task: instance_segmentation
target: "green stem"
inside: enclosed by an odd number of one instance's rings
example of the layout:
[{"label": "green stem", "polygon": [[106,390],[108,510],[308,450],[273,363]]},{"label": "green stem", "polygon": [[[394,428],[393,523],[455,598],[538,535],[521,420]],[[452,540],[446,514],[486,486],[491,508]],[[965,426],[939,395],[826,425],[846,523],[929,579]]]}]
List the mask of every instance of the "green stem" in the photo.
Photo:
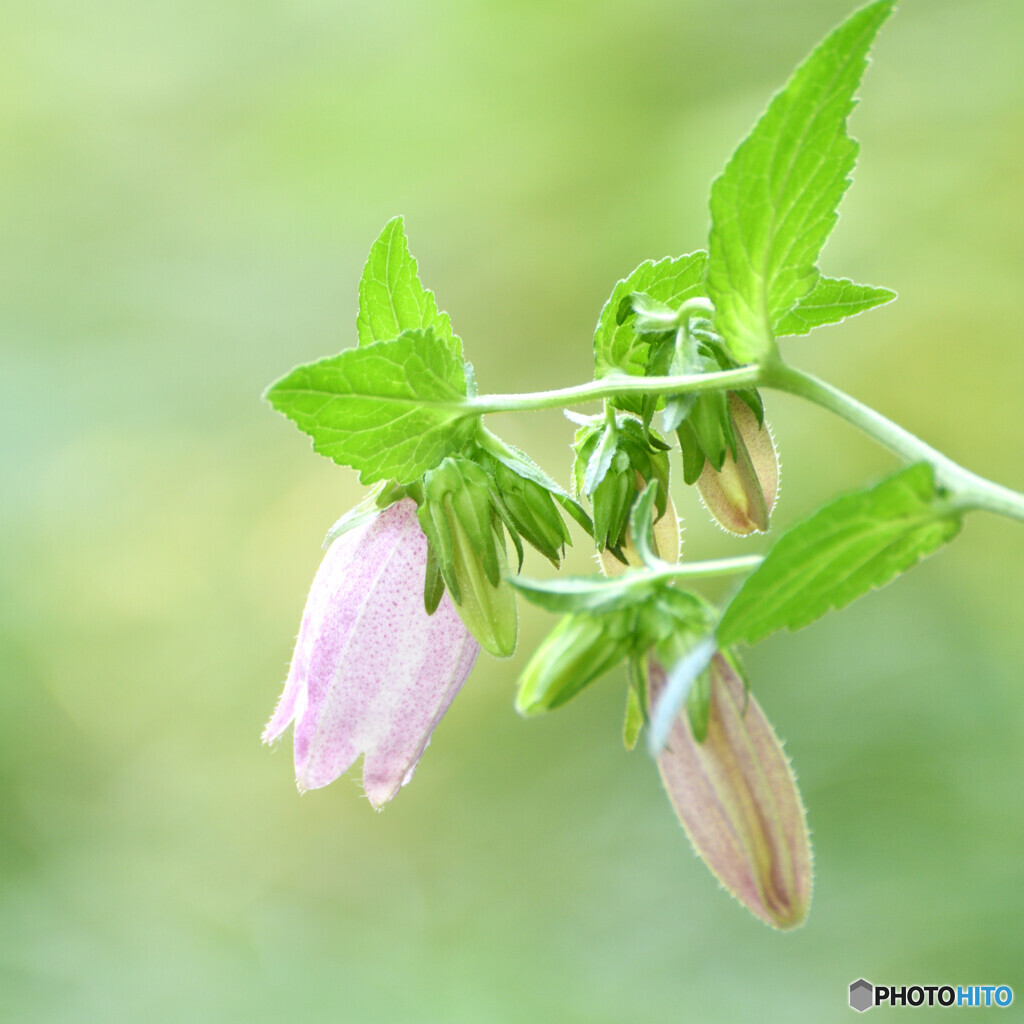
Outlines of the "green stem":
[{"label": "green stem", "polygon": [[461,404],[458,408],[478,414],[562,407],[627,395],[670,395],[749,387],[764,386],[796,395],[833,412],[907,461],[926,461],[933,467],[937,484],[952,492],[954,503],[960,510],[983,509],[1024,522],[1024,495],[980,476],[963,467],[878,412],[817,378],[779,361],[762,366],[748,366],[708,374],[641,377],[617,375],[566,388],[528,393],[478,396]]},{"label": "green stem", "polygon": [[652,394],[656,395],[679,394],[756,386],[760,381],[763,372],[756,366],[748,366],[714,373],[691,375],[639,377],[624,375],[612,376],[568,388],[528,393],[477,396],[460,405],[461,409],[480,414],[562,407],[626,395]]},{"label": "green stem", "polygon": [[756,569],[764,559],[762,555],[747,555],[721,559],[683,563],[654,571],[651,577],[670,579],[693,579],[733,574]]},{"label": "green stem", "polygon": [[812,402],[834,413],[910,462],[925,461],[932,465],[937,484],[953,492],[955,505],[962,510],[983,509],[1024,522],[1024,495],[979,476],[956,463],[917,437],[871,408],[824,382],[791,366],[778,362],[764,368],[761,383],[765,386],[793,394]]}]

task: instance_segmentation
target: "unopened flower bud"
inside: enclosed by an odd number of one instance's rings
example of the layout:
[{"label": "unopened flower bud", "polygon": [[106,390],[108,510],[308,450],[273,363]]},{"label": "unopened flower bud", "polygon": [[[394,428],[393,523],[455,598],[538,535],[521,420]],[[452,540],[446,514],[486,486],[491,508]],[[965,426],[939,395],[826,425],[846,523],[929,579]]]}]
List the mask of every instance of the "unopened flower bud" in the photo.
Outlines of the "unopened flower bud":
[{"label": "unopened flower bud", "polygon": [[571,543],[570,535],[549,490],[533,480],[525,478],[497,460],[493,460],[492,472],[499,495],[513,527],[523,538],[557,566],[565,545]]},{"label": "unopened flower bud", "polygon": [[[658,764],[668,795],[695,849],[724,887],[754,914],[773,927],[786,930],[803,924],[809,909],[813,881],[811,849],[802,804],[791,767],[765,715],[736,672],[720,653],[711,662],[707,734],[703,742],[696,741],[685,709],[676,720]],[[664,688],[666,676],[660,661],[650,660],[650,693],[653,706]]]},{"label": "unopened flower bud", "polygon": [[631,639],[625,630],[617,630],[609,618],[582,612],[566,616],[561,620],[535,651],[520,678],[516,707],[521,714],[527,715],[556,708],[570,699],[592,681],[610,669],[627,655]]},{"label": "unopened flower bud", "polygon": [[767,423],[758,424],[757,416],[741,398],[731,393],[729,397],[729,406],[736,446],[736,459],[727,450],[721,470],[716,471],[707,460],[697,483],[697,489],[708,511],[723,528],[733,533],[743,535],[767,530],[778,492],[779,464],[773,440]]},{"label": "unopened flower bud", "polygon": [[[665,513],[655,520],[652,530],[652,548],[655,555],[674,566],[678,561],[681,548],[679,523],[678,518],[671,496],[667,496]],[[617,577],[626,571],[628,567],[639,567],[643,564],[633,543],[631,530],[629,531],[625,542],[620,549],[626,560],[625,564],[606,549],[599,551],[600,566],[604,576]]]}]

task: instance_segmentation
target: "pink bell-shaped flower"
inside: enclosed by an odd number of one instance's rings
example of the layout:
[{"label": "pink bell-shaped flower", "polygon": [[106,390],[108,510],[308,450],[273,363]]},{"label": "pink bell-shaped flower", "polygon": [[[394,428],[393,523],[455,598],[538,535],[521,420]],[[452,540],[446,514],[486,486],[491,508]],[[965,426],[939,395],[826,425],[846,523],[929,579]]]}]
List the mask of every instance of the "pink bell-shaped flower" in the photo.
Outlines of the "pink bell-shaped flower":
[{"label": "pink bell-shaped flower", "polygon": [[323,787],[340,776],[363,754],[363,785],[370,803],[378,809],[409,781],[436,727],[472,669],[480,647],[460,619],[447,592],[432,616],[425,613],[423,591],[428,546],[411,499],[403,499],[338,537],[327,550],[309,593],[284,692],[262,736],[265,743],[273,743],[294,720],[294,753],[297,784],[301,790]]}]

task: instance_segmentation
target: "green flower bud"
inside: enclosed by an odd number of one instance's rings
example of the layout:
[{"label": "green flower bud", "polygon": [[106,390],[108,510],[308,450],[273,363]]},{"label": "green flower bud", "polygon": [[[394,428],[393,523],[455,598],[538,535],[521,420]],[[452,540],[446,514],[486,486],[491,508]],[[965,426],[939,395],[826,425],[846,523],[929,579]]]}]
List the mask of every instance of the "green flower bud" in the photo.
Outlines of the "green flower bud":
[{"label": "green flower bud", "polygon": [[501,503],[510,519],[512,527],[529,543],[551,561],[557,567],[566,544],[570,543],[570,536],[560,513],[549,491],[534,480],[526,479],[496,459],[491,461],[491,470]]},{"label": "green flower bud", "polygon": [[731,393],[729,397],[729,408],[735,442],[735,459],[731,452],[726,452],[721,469],[716,471],[708,460],[697,482],[697,489],[705,506],[716,521],[727,531],[741,535],[768,531],[770,513],[774,507],[778,492],[779,464],[775,446],[767,423],[759,424],[756,415],[742,399]]},{"label": "green flower bud", "polygon": [[631,640],[628,628],[619,628],[614,616],[598,616],[585,611],[564,617],[536,650],[520,677],[516,708],[521,714],[529,715],[552,709],[566,702],[599,676],[609,670],[629,653]]},{"label": "green flower bud", "polygon": [[423,477],[424,500],[418,511],[418,518],[437,560],[438,567],[462,621],[485,650],[498,657],[509,657],[516,647],[517,615],[514,591],[505,578],[508,570],[503,538],[491,504],[489,480],[483,469],[464,459],[448,458]]},{"label": "green flower bud", "polygon": [[[665,511],[654,523],[652,531],[652,547],[655,555],[672,564],[678,563],[681,550],[679,520],[670,495],[666,501]],[[628,567],[641,567],[642,562],[633,543],[631,532],[627,532],[626,540],[620,549],[626,560],[625,564],[606,549],[599,552],[600,568],[606,577],[617,577],[626,571]]]},{"label": "green flower bud", "polygon": [[657,434],[632,417],[616,415],[614,424],[588,425],[577,431],[574,447],[576,452],[573,477],[577,493],[590,495],[593,508],[594,539],[599,552],[606,548],[619,549],[626,543],[629,515],[638,492],[652,479],[658,480],[657,518],[664,516],[668,499],[668,447]]}]

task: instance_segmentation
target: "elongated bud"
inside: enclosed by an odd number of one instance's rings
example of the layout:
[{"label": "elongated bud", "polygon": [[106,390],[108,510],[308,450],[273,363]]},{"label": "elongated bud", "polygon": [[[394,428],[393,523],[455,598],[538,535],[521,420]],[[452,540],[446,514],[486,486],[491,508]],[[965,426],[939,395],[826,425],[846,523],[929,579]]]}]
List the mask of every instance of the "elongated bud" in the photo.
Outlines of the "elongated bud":
[{"label": "elongated bud", "polygon": [[565,545],[572,542],[568,531],[550,492],[535,481],[524,478],[502,463],[494,459],[492,471],[496,486],[515,530],[529,543],[548,558],[557,568]]},{"label": "elongated bud", "polygon": [[437,558],[438,567],[462,621],[485,650],[498,657],[509,657],[515,649],[517,630],[515,594],[505,578],[508,571],[503,539],[495,528],[487,475],[479,466],[465,460],[449,458],[424,476],[424,500],[418,511],[419,522]]},{"label": "elongated bud", "polygon": [[723,528],[733,533],[743,535],[767,530],[778,492],[779,463],[768,423],[759,424],[756,416],[747,404],[735,394],[729,394],[729,406],[736,446],[736,459],[727,451],[721,470],[717,471],[706,461],[696,486],[708,511]]},{"label": "elongated bud", "polygon": [[534,714],[560,706],[627,655],[630,644],[629,633],[612,628],[609,618],[582,612],[564,617],[538,647],[521,675],[516,702],[516,709],[523,715]]},{"label": "elongated bud", "polygon": [[669,464],[667,454],[669,447],[653,430],[645,428],[639,420],[629,416],[616,416],[615,420],[602,426],[588,425],[577,431],[574,446],[576,454],[573,471],[576,494],[590,496],[593,508],[593,535],[598,552],[608,547],[619,548],[625,545],[630,512],[638,494],[651,479],[659,481],[657,509],[660,516],[664,515],[668,494]]},{"label": "elongated bud", "polygon": [[[806,920],[812,892],[812,857],[803,808],[792,770],[777,738],[759,705],[745,690],[744,683],[720,653],[711,662],[711,684],[707,734],[703,744],[696,740],[685,712],[678,717],[658,762],[665,788],[695,850],[727,890],[764,922],[779,929],[795,928]],[[666,681],[665,669],[653,658],[650,664],[651,701],[654,706]]]}]

